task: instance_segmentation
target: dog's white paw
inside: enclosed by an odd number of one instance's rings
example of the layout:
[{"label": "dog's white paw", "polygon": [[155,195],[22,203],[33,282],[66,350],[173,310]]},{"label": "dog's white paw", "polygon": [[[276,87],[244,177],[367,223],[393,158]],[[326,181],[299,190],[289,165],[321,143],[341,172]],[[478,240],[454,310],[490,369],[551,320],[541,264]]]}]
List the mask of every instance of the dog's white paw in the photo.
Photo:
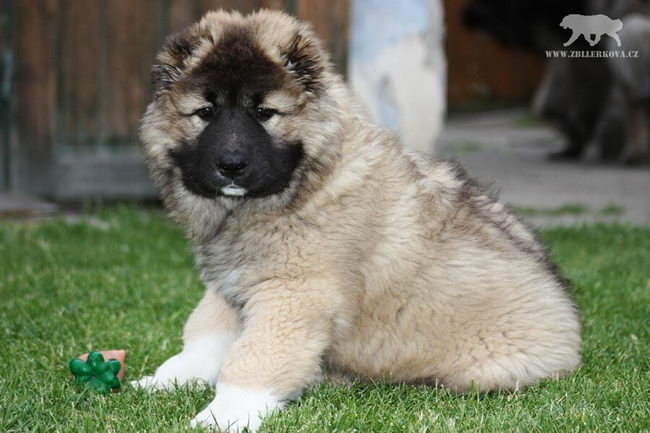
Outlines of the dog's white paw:
[{"label": "dog's white paw", "polygon": [[144,376],[140,378],[141,379],[130,381],[129,383],[132,387],[137,388],[149,389],[153,389],[154,381],[154,376]]},{"label": "dog's white paw", "polygon": [[206,383],[212,386],[216,384],[217,377],[223,360],[234,339],[232,334],[220,333],[216,335],[205,336],[186,343],[182,352],[171,357],[158,368],[153,376],[145,376],[129,383],[134,387],[150,390],[172,390],[177,386],[181,386],[193,383]]},{"label": "dog's white paw", "polygon": [[191,421],[191,427],[203,426],[216,428],[221,431],[232,433],[241,433],[246,426],[251,433],[256,432],[262,423],[264,417],[276,409],[280,409],[284,405],[268,390],[259,390],[247,389],[220,383],[217,387],[217,394],[213,401]]}]

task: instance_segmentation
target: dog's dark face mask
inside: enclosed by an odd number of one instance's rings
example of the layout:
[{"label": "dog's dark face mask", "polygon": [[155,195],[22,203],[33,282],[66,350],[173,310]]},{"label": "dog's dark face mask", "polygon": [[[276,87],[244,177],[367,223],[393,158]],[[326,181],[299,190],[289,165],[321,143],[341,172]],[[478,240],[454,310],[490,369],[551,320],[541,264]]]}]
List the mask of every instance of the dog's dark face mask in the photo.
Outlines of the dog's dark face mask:
[{"label": "dog's dark face mask", "polygon": [[170,156],[181,172],[183,185],[192,193],[209,198],[220,196],[248,198],[259,198],[279,193],[288,186],[296,169],[303,157],[302,144],[284,142],[270,135],[264,125],[274,117],[286,115],[262,106],[266,93],[281,88],[287,79],[287,72],[263,53],[245,32],[234,32],[224,36],[214,49],[206,56],[198,67],[180,84],[189,91],[201,94],[207,103],[187,116],[197,116],[205,127],[194,140],[183,142],[170,152]]}]

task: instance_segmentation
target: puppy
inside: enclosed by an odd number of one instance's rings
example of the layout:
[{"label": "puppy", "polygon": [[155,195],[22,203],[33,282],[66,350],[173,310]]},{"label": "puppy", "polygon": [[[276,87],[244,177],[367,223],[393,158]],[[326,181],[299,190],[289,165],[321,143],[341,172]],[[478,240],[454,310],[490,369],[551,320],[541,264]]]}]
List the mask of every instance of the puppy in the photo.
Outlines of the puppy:
[{"label": "puppy", "polygon": [[191,423],[233,431],[256,430],[267,415],[322,379],[324,370],[374,380],[439,384],[462,393],[474,386],[481,390],[515,389],[571,371],[579,365],[580,327],[575,307],[531,231],[451,163],[433,161],[404,151],[393,136],[371,123],[331,65],[321,43],[308,26],[281,12],[261,11],[247,16],[219,11],[207,14],[199,23],[169,38],[154,69],[157,91],[142,120],[141,135],[151,173],[172,216],[186,228],[207,293],[186,322],[183,351],[160,366],[153,376],[136,381],[136,385],[159,390],[197,380],[216,386],[216,397]]}]

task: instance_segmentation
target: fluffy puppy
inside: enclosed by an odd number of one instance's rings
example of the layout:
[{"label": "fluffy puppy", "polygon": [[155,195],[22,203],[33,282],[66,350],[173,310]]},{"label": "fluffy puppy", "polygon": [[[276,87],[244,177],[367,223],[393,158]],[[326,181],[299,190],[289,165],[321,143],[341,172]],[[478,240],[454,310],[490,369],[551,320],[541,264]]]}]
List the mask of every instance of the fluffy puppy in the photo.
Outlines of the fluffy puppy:
[{"label": "fluffy puppy", "polygon": [[191,422],[237,432],[247,426],[254,432],[268,413],[279,408],[321,379],[323,370],[374,380],[439,384],[463,392],[473,385],[482,390],[514,389],[573,370],[579,363],[580,329],[576,309],[532,233],[452,164],[434,161],[405,152],[395,138],[370,122],[340,77],[334,73],[321,44],[307,25],[279,12],[262,11],[248,16],[222,12],[209,13],[197,24],[168,39],[154,72],[158,90],[144,117],[141,130],[149,167],[172,216],[187,229],[206,293],[185,326],[183,350],[135,385],[159,389],[200,379],[216,387],[216,398]]}]

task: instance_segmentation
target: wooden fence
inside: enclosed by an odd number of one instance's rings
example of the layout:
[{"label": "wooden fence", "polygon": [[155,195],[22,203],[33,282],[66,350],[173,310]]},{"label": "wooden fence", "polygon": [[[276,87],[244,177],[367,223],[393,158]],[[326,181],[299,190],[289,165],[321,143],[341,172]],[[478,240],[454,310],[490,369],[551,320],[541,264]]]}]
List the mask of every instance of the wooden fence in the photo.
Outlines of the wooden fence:
[{"label": "wooden fence", "polygon": [[526,103],[534,92],[541,77],[544,65],[541,57],[526,52],[507,50],[501,47],[489,37],[469,31],[462,23],[462,13],[469,0],[444,0],[446,19],[446,48],[448,64],[448,101],[451,109],[475,109],[505,105]]}]

